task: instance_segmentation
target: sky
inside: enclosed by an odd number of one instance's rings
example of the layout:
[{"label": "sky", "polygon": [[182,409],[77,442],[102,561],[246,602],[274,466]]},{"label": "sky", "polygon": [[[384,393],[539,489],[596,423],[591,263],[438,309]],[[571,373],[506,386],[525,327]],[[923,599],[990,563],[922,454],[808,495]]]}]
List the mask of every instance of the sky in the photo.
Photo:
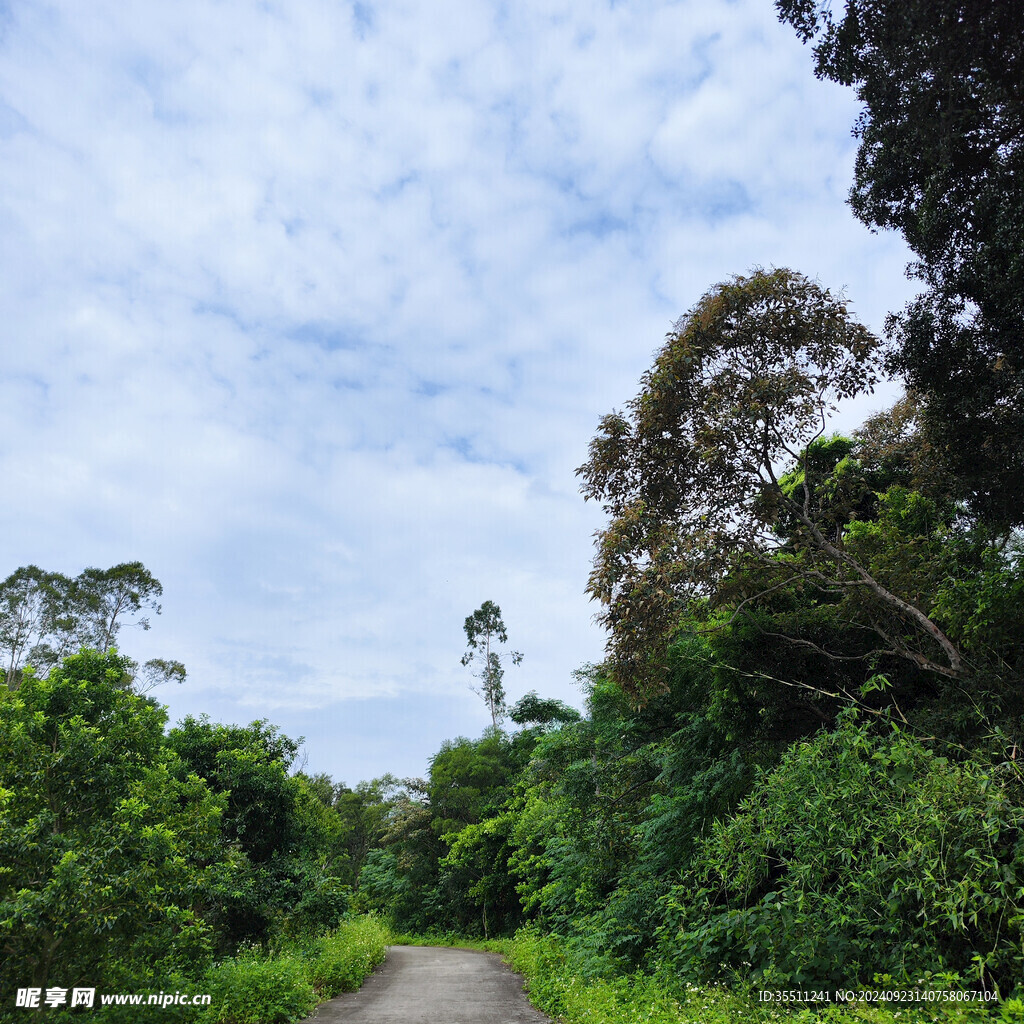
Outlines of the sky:
[{"label": "sky", "polygon": [[[765,0],[580,1],[398,0],[183,0],[126,4],[121,0],[0,0],[0,474],[8,496],[0,509],[0,577],[27,563],[70,574],[140,559],[163,584],[163,610],[148,632],[125,625],[120,648],[135,659],[179,658],[189,679],[155,691],[175,722],[188,713],[239,724],[263,717],[304,740],[303,766],[349,784],[386,773],[421,777],[444,738],[480,735],[490,719],[463,665],[464,619],[486,599],[498,603],[522,663],[504,676],[510,702],[530,690],[583,706],[573,670],[602,658],[604,639],[584,590],[602,512],[580,497],[576,475],[601,416],[630,400],[670,326],[714,284],[755,267],[789,266],[848,296],[856,315],[875,331],[914,291],[903,273],[909,255],[898,235],[869,233],[848,210],[858,104],[849,90],[814,79],[811,55]],[[892,384],[840,412],[835,426],[851,428],[899,394]]]}]

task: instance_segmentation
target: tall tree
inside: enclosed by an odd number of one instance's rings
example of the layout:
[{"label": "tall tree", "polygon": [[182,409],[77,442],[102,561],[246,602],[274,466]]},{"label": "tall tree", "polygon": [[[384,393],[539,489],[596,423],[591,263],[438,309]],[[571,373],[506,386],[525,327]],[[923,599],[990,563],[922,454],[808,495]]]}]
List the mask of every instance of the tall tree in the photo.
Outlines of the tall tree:
[{"label": "tall tree", "polygon": [[0,641],[4,654],[4,676],[8,688],[15,688],[23,660],[38,649],[46,636],[54,632],[56,596],[62,583],[69,584],[68,578],[45,572],[33,564],[16,570],[0,584]]},{"label": "tall tree", "polygon": [[[122,624],[128,616],[135,616],[134,624],[147,631],[151,627],[146,610],[161,614],[158,599],[163,591],[159,580],[138,560],[104,569],[88,568],[73,578],[32,565],[19,568],[0,583],[0,644],[5,682],[11,690],[18,686],[23,665],[30,664],[39,669],[48,669],[85,646],[105,653],[115,647]],[[184,665],[174,660],[153,659],[141,667],[131,659],[123,661],[129,668],[127,679],[136,683],[136,690],[144,691],[169,680],[181,682],[185,677]]]},{"label": "tall tree", "polygon": [[613,521],[600,535],[588,591],[605,606],[599,618],[610,631],[610,667],[617,682],[634,692],[649,693],[664,686],[664,649],[683,613],[696,600],[732,610],[733,619],[751,612],[767,596],[798,584],[817,589],[829,601],[860,593],[870,608],[866,624],[883,642],[885,652],[949,677],[962,678],[968,671],[960,652],[922,607],[884,584],[845,546],[842,528],[862,502],[861,488],[837,489],[829,503],[819,500],[822,471],[813,456],[835,402],[871,391],[877,375],[878,341],[849,315],[844,302],[791,270],[780,269],[737,278],[714,287],[676,324],[625,415],[616,412],[603,419],[587,463],[578,470],[586,497],[600,499]]},{"label": "tall tree", "polygon": [[775,0],[781,19],[790,23],[805,42],[815,41],[816,76],[854,87],[864,107],[854,130],[861,140],[850,201],[855,214],[868,226],[900,230],[918,258],[908,271],[928,288],[888,325],[896,346],[892,364],[925,400],[925,426],[936,451],[946,459],[962,482],[962,496],[977,515],[1005,531],[1024,521],[1024,282],[1024,5],[983,0],[847,0],[843,14],[835,16],[826,0]]},{"label": "tall tree", "polygon": [[502,619],[500,607],[488,599],[465,620],[464,627],[469,647],[461,660],[463,666],[482,663],[477,675],[481,685],[474,689],[484,700],[491,715],[493,728],[498,729],[507,712],[502,681],[504,672],[501,662],[503,658],[508,658],[515,666],[521,663],[523,655],[518,651],[501,652],[500,646],[508,643],[507,629]]},{"label": "tall tree", "polygon": [[86,568],[77,579],[83,605],[87,611],[94,645],[98,650],[107,651],[114,646],[124,617],[130,615],[138,616],[134,624],[145,630],[150,629],[150,620],[142,612],[148,609],[159,615],[162,609],[157,600],[162,594],[162,585],[140,561],[118,564],[106,570]]},{"label": "tall tree", "polygon": [[171,977],[173,969],[206,964],[211,930],[195,911],[206,870],[225,856],[220,824],[225,801],[194,776],[176,772],[176,760],[162,744],[166,711],[121,686],[128,667],[118,655],[87,652],[67,658],[44,679],[28,674],[18,693],[0,695],[0,938],[0,995],[6,1005],[13,1005],[13,984],[119,986],[131,974]]}]

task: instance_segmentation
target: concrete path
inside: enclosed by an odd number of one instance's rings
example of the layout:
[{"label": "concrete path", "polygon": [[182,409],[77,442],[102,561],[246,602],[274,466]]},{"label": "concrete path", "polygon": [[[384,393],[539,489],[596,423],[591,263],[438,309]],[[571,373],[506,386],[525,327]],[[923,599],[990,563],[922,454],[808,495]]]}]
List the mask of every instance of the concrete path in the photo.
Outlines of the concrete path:
[{"label": "concrete path", "polygon": [[319,1006],[312,1020],[319,1024],[449,1024],[550,1024],[550,1019],[531,1006],[524,992],[522,978],[503,965],[500,955],[453,948],[388,946],[386,961],[365,982],[357,992],[343,994]]}]

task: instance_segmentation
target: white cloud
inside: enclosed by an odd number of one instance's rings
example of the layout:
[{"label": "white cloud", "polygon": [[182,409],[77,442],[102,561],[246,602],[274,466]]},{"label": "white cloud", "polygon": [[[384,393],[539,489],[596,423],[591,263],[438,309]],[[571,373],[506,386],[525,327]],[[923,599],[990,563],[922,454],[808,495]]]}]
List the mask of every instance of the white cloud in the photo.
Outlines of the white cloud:
[{"label": "white cloud", "polygon": [[140,557],[165,583],[165,614],[148,635],[125,634],[129,651],[182,657],[191,681],[165,696],[173,708],[245,719],[263,711],[319,738],[309,761],[353,780],[369,772],[331,748],[322,721],[335,721],[342,746],[375,719],[364,702],[391,699],[424,709],[419,746],[381,726],[377,741],[400,774],[467,720],[451,709],[475,702],[460,665],[462,619],[485,598],[499,601],[526,662],[508,681],[513,695],[530,688],[574,700],[570,669],[601,654],[584,588],[598,511],[579,500],[573,475],[600,415],[629,398],[668,326],[714,282],[757,264],[789,264],[847,292],[874,328],[907,294],[901,244],[861,229],[844,205],[853,155],[851,96],[814,80],[808,54],[762,0],[730,3],[421,4],[192,2],[158,5],[29,1],[12,10],[0,44],[0,299],[7,341],[0,356],[0,470],[9,490],[0,533],[9,569],[31,561],[68,571]]}]

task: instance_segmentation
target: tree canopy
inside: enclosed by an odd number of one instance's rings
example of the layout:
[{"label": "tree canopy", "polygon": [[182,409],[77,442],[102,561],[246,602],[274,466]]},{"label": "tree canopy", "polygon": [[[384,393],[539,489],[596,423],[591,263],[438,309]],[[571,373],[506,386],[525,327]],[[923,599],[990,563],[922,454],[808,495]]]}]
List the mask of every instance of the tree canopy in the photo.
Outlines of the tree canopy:
[{"label": "tree canopy", "polygon": [[928,289],[888,324],[896,346],[890,363],[925,400],[925,422],[934,448],[953,468],[962,485],[962,496],[973,512],[1004,530],[1024,522],[1024,271],[1024,46],[1024,5],[971,0],[848,0],[841,16],[820,0],[775,0],[780,18],[792,24],[803,41],[814,41],[817,76],[855,87],[864,107],[854,129],[861,142],[849,201],[856,215],[869,226],[899,230],[918,258],[909,269]]},{"label": "tree canopy", "polygon": [[40,986],[111,982],[157,964],[166,972],[205,956],[212,932],[195,907],[207,866],[221,856],[220,829],[224,800],[193,774],[176,771],[177,761],[163,745],[165,710],[123,688],[126,660],[111,653],[87,652],[67,658],[43,679],[29,674],[17,693],[0,698],[0,968],[6,984],[20,978]]},{"label": "tree canopy", "polygon": [[488,706],[492,721],[492,727],[498,729],[507,712],[503,682],[504,670],[501,663],[503,658],[509,658],[515,666],[521,663],[523,655],[517,651],[504,652],[499,648],[508,642],[507,628],[503,620],[500,607],[488,599],[465,620],[464,629],[467,639],[467,650],[460,661],[464,667],[479,662],[480,667],[476,674],[481,684],[476,690]]},{"label": "tree canopy", "polygon": [[[30,565],[20,567],[0,583],[0,645],[7,688],[17,688],[24,664],[44,671],[85,647],[105,652],[114,648],[125,619],[134,616],[134,625],[146,631],[151,627],[146,611],[161,614],[162,583],[139,561],[118,564],[107,569],[86,568],[76,578]],[[154,658],[141,667],[130,659],[124,660],[127,680],[136,682],[143,691],[168,680],[184,681],[185,669],[179,661]]]},{"label": "tree canopy", "polygon": [[[590,449],[590,460],[578,470],[586,497],[601,500],[612,521],[600,537],[589,590],[606,607],[599,617],[609,629],[612,673],[627,689],[643,692],[662,685],[665,666],[659,654],[688,603],[701,599],[715,607],[732,600],[736,613],[760,596],[805,577],[832,591],[863,587],[940,650],[924,652],[911,643],[913,658],[944,658],[948,670],[960,671],[960,654],[927,616],[874,579],[843,545],[842,527],[863,498],[862,489],[833,486],[827,504],[814,496],[834,462],[812,458],[825,430],[827,415],[839,400],[869,392],[877,379],[879,342],[850,316],[845,302],[793,271],[780,269],[736,278],[712,288],[675,326],[626,412],[605,416]],[[759,558],[772,571],[746,593],[735,593],[738,569],[750,570]]]}]

